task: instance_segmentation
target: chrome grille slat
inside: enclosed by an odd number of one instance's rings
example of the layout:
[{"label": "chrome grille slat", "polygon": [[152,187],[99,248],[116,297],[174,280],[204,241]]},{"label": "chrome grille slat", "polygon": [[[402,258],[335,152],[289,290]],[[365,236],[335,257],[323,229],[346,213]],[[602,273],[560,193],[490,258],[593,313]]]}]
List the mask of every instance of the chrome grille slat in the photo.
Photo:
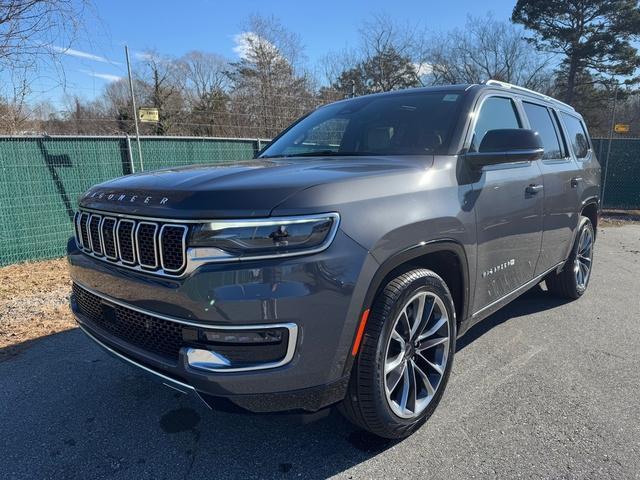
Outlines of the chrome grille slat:
[{"label": "chrome grille slat", "polygon": [[135,224],[134,220],[122,219],[118,221],[116,231],[118,256],[123,263],[131,265],[136,265],[135,244]]},{"label": "chrome grille slat", "polygon": [[103,217],[100,230],[103,252],[106,258],[113,261],[119,260],[116,248],[116,238],[115,240],[117,220],[111,217]]},{"label": "chrome grille slat", "polygon": [[88,229],[91,249],[95,255],[102,256],[103,253],[102,248],[102,243],[101,238],[100,229],[102,217],[94,214],[90,216],[88,224]]},{"label": "chrome grille slat", "polygon": [[186,243],[190,227],[186,224],[163,222],[159,219],[150,220],[117,217],[117,214],[107,214],[91,213],[81,210],[74,215],[74,223],[76,242],[79,248],[89,255],[115,265],[154,274],[179,277],[187,266]]},{"label": "chrome grille slat", "polygon": [[155,223],[144,221],[139,221],[136,227],[135,234],[135,243],[138,262],[144,268],[156,269],[159,267],[157,245],[157,239],[158,225]]},{"label": "chrome grille slat", "polygon": [[185,267],[186,261],[186,240],[188,229],[187,225],[165,224],[160,228],[159,241],[159,245],[161,264],[164,271],[171,272],[179,272]]},{"label": "chrome grille slat", "polygon": [[89,229],[88,224],[90,216],[88,213],[83,212],[80,216],[79,222],[82,242],[82,246],[85,251],[90,251],[91,247],[88,230]]},{"label": "chrome grille slat", "polygon": [[81,231],[80,224],[81,213],[78,211],[76,212],[75,212],[73,221],[74,223],[74,232],[77,246],[81,249],[83,248],[82,239],[82,235]]}]

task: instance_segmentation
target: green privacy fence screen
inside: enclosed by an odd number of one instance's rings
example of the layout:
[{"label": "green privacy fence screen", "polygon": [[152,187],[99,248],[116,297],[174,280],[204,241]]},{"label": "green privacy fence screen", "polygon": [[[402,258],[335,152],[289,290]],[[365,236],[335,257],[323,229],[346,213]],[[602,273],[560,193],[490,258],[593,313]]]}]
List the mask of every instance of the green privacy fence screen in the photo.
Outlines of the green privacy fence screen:
[{"label": "green privacy fence screen", "polygon": [[[66,243],[72,232],[71,220],[78,196],[94,184],[139,170],[141,166],[135,138],[115,137],[0,137],[0,266],[22,261],[51,258],[63,255]],[[252,158],[268,140],[176,137],[142,137],[141,144],[144,171],[167,167],[202,163],[219,164]],[[605,206],[609,208],[640,209],[640,139],[613,139],[605,193]],[[601,163],[605,164],[608,141],[595,139],[594,146]]]},{"label": "green privacy fence screen", "polygon": [[640,139],[615,138],[611,142],[608,165],[607,158],[609,143],[609,139],[594,139],[594,149],[601,164],[604,174],[605,168],[607,173],[604,195],[604,207],[614,209],[640,209]]},{"label": "green privacy fence screen", "polygon": [[[95,183],[141,170],[136,140],[125,137],[0,137],[0,266],[22,261],[57,257],[63,255],[66,243],[72,232],[72,215],[77,206],[77,197]],[[217,164],[252,158],[265,141],[257,139],[232,139],[143,137],[140,143],[145,171],[172,166],[205,163]]]}]

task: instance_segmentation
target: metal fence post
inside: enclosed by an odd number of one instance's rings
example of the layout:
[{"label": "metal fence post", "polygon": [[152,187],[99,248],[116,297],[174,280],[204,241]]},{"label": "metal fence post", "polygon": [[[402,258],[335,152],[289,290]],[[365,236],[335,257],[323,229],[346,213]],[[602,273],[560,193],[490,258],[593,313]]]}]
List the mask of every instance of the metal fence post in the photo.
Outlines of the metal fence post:
[{"label": "metal fence post", "polygon": [[129,84],[131,98],[134,118],[134,121],[137,143],[140,166],[141,171],[144,171],[144,167],[143,162],[138,123],[138,115],[136,106],[130,62],[128,47],[129,46],[125,45],[125,51],[127,67]]},{"label": "metal fence post", "polygon": [[609,166],[611,149],[615,124],[616,107],[618,91],[618,84],[616,81],[614,89],[614,96],[612,110],[610,131],[609,134],[609,140],[607,150],[605,167],[604,168],[604,176],[602,184],[602,191],[601,208],[605,208],[605,195],[607,178],[607,174]]},{"label": "metal fence post", "polygon": [[131,173],[135,173],[135,166],[132,153],[131,141],[130,137],[127,133],[126,136],[126,140],[128,155]]}]

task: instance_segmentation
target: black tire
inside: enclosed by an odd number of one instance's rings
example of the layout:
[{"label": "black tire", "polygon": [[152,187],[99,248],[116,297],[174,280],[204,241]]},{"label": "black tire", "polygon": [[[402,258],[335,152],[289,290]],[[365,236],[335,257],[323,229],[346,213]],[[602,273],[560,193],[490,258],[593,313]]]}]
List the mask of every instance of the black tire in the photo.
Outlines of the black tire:
[{"label": "black tire", "polygon": [[[573,247],[569,256],[560,272],[552,272],[544,279],[549,292],[560,297],[570,299],[579,299],[585,292],[591,277],[593,262],[593,243],[595,240],[595,233],[591,221],[586,217],[581,217]],[[590,235],[591,241],[591,258],[588,275],[586,277],[586,281],[581,284],[578,279],[577,270],[579,268],[577,260],[581,244],[581,240],[584,234]]]},{"label": "black tire", "polygon": [[[449,377],[455,351],[456,328],[455,311],[453,300],[445,282],[434,272],[424,269],[415,269],[398,276],[388,283],[375,299],[371,309],[360,348],[352,370],[348,391],[344,400],[339,406],[340,411],[354,424],[371,433],[381,437],[393,439],[403,438],[414,432],[430,417],[440,401]],[[437,296],[441,301],[439,308],[443,305],[447,315],[446,322],[441,312],[438,320],[436,312],[421,318],[433,318],[432,322],[447,325],[448,343],[436,348],[441,348],[439,355],[446,357],[444,368],[424,410],[414,418],[403,418],[394,413],[386,394],[385,359],[388,363],[387,350],[391,342],[390,338],[395,328],[400,326],[396,322],[407,303],[425,292],[429,300]],[[416,393],[419,389],[416,381],[417,375],[415,369],[413,384]],[[415,350],[419,351],[419,338],[415,344]],[[417,359],[419,354],[412,352],[417,356],[411,357]]]}]

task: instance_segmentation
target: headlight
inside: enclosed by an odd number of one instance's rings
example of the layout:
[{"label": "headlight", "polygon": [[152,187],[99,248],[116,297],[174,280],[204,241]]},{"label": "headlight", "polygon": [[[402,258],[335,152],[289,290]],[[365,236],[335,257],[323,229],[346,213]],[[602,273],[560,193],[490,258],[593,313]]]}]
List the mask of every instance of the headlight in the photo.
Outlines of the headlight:
[{"label": "headlight", "polygon": [[192,252],[197,259],[205,257],[209,260],[224,260],[287,256],[318,252],[327,248],[332,241],[338,227],[339,216],[336,212],[326,214],[241,220],[222,220],[199,225],[193,231],[189,240],[189,247],[195,247]]}]

